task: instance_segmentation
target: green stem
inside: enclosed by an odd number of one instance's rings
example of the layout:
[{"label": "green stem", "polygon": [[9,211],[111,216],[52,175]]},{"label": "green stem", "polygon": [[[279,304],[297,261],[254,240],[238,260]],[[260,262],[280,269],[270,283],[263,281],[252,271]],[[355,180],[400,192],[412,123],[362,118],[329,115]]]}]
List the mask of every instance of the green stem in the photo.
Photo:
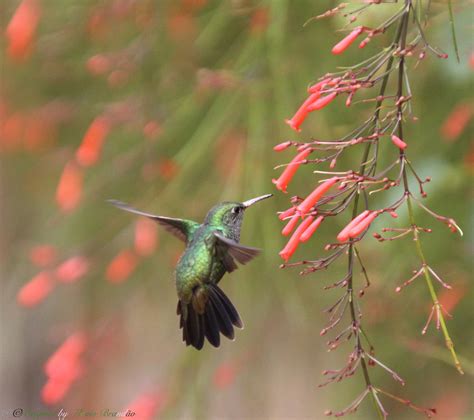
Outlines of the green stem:
[{"label": "green stem", "polygon": [[[446,345],[451,353],[455,366],[460,374],[464,374],[462,368],[455,351],[453,342],[449,334],[441,306],[438,299],[428,267],[419,236],[415,220],[413,206],[411,200],[411,194],[409,189],[406,165],[403,164],[406,159],[404,150],[400,148],[400,161],[403,166],[402,176],[405,193],[407,200],[407,206],[409,218],[414,234],[414,238],[417,254],[422,262],[424,275],[435,310],[445,339]],[[398,84],[397,96],[399,99],[398,111],[397,115],[398,121],[398,137],[403,140],[403,115],[402,102],[400,99],[403,95],[403,88],[405,61],[405,56],[401,55],[399,59]],[[400,48],[403,52],[405,48],[408,25],[409,11],[404,17],[402,34],[400,42]],[[411,0],[406,0],[407,6]]]},{"label": "green stem", "polygon": [[460,62],[460,58],[459,53],[457,40],[455,27],[454,16],[452,5],[452,0],[448,0],[448,4],[449,16],[451,31],[454,48],[456,56],[458,63]]},{"label": "green stem", "polygon": [[[452,339],[451,338],[446,323],[438,297],[433,284],[432,278],[430,274],[419,236],[415,223],[414,212],[410,194],[408,192],[407,199],[407,205],[410,222],[413,228],[415,244],[418,256],[422,262],[424,268],[423,272],[434,307],[437,314],[446,345],[451,354],[455,366],[460,374],[464,374],[461,364],[457,356]],[[406,183],[404,188],[407,188]]]}]

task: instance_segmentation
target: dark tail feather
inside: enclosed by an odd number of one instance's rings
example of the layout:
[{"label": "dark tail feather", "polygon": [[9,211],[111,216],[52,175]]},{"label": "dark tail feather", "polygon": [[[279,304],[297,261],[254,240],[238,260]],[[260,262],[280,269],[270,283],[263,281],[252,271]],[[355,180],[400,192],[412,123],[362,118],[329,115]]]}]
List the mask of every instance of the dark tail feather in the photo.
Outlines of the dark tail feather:
[{"label": "dark tail feather", "polygon": [[206,309],[204,316],[205,322],[205,333],[206,337],[211,344],[215,347],[220,347],[220,330],[214,307],[213,305],[208,303]]},{"label": "dark tail feather", "polygon": [[203,347],[204,341],[204,337],[215,347],[220,347],[220,333],[230,339],[234,339],[234,327],[242,328],[243,324],[237,311],[229,299],[217,285],[210,284],[206,287],[208,294],[208,299],[206,303],[202,314],[198,313],[191,302],[183,307],[181,301],[178,301],[177,313],[180,317],[179,325],[183,330],[183,340],[187,345],[191,345],[199,350]]},{"label": "dark tail feather", "polygon": [[194,309],[192,304],[188,304],[185,309],[184,314],[183,313],[180,300],[178,302],[178,307],[177,312],[180,317],[179,326],[183,329],[183,333],[182,337],[187,346],[191,345],[199,350],[202,349],[204,342],[205,327],[204,324],[204,316],[197,313]]},{"label": "dark tail feather", "polygon": [[239,328],[243,328],[243,323],[236,309],[230,300],[218,286],[213,285],[213,289],[215,293],[219,295],[220,299],[226,310],[233,325]]}]

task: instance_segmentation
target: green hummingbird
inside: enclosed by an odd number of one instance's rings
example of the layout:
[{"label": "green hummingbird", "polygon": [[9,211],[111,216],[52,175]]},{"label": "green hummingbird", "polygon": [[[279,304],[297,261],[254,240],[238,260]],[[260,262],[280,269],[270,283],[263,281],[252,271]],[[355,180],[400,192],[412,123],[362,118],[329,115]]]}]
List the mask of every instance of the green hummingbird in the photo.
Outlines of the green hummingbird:
[{"label": "green hummingbird", "polygon": [[243,328],[243,324],[237,311],[231,301],[217,285],[226,272],[231,272],[237,269],[237,262],[244,265],[259,254],[261,250],[239,244],[244,211],[255,203],[272,196],[271,193],[242,202],[222,202],[214,206],[207,214],[202,224],[189,220],[154,215],[137,210],[122,202],[115,200],[108,200],[111,204],[123,210],[147,217],[157,222],[179,239],[186,243],[186,247],[176,266],[175,279],[178,298],[177,314],[180,318],[179,326],[182,330],[183,341],[199,350],[203,347],[205,337],[215,348],[220,346],[220,333],[230,339],[234,339],[234,327]]}]

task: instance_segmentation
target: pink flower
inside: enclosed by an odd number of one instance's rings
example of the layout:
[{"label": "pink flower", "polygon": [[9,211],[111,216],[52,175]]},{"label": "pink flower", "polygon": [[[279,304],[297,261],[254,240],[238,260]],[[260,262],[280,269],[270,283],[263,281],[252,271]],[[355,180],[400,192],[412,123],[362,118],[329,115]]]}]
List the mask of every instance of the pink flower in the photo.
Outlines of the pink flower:
[{"label": "pink flower", "polygon": [[298,205],[297,209],[303,217],[321,198],[338,180],[337,176],[327,180],[318,186],[303,202]]},{"label": "pink flower", "polygon": [[299,220],[300,216],[299,214],[294,214],[283,229],[281,233],[285,236],[288,236],[294,229]]},{"label": "pink flower", "polygon": [[36,275],[27,283],[21,288],[17,295],[17,302],[21,305],[27,307],[31,307],[36,305],[46,298],[50,294],[54,287],[54,282],[52,277],[50,273],[46,271],[42,271]]},{"label": "pink flower", "polygon": [[302,234],[300,238],[300,242],[305,242],[310,239],[312,235],[313,235],[320,225],[324,219],[324,216],[320,216],[316,218]]},{"label": "pink flower", "polygon": [[88,260],[84,257],[80,256],[75,256],[66,260],[57,267],[55,273],[56,278],[60,281],[65,283],[69,283],[74,282],[84,276],[88,272],[89,268],[89,264]]},{"label": "pink flower", "polygon": [[369,215],[370,211],[366,210],[360,214],[356,217],[348,224],[343,228],[337,236],[337,240],[340,242],[345,242],[350,238],[349,233],[354,226],[355,226],[362,220]]},{"label": "pink flower", "polygon": [[304,219],[295,231],[286,245],[280,252],[279,254],[286,263],[296,250],[300,242],[300,237],[313,221],[314,217],[310,216]]},{"label": "pink flower", "polygon": [[332,52],[334,54],[340,54],[346,50],[357,38],[364,30],[364,27],[360,26],[356,28],[344,38],[337,44],[333,47]]},{"label": "pink flower", "polygon": [[333,92],[315,101],[307,107],[307,111],[312,111],[319,110],[325,107],[331,102],[334,100],[337,95],[337,92]]},{"label": "pink flower", "polygon": [[404,150],[406,149],[408,145],[401,139],[397,136],[396,135],[392,135],[391,138],[391,140],[395,146],[402,150]]},{"label": "pink flower", "polygon": [[295,174],[299,166],[302,164],[312,151],[312,148],[305,148],[291,161],[277,180],[273,179],[272,181],[276,186],[280,190],[286,193],[286,189],[289,183]]}]

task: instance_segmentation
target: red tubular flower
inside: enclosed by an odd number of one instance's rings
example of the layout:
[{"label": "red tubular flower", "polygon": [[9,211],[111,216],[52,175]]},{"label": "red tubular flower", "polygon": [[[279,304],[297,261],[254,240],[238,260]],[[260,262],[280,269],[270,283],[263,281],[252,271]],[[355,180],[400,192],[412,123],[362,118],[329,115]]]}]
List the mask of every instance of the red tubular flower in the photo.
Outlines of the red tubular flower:
[{"label": "red tubular flower", "polygon": [[349,233],[352,229],[354,227],[361,221],[366,217],[368,216],[370,212],[369,210],[366,210],[360,214],[356,217],[347,225],[343,228],[337,236],[337,240],[340,242],[345,242],[350,238]]},{"label": "red tubular flower", "polygon": [[55,277],[60,281],[66,283],[71,283],[77,281],[87,273],[89,269],[89,264],[88,260],[84,257],[80,256],[75,256],[66,260],[57,267],[55,271]]},{"label": "red tubular flower", "polygon": [[312,235],[313,235],[320,225],[324,219],[324,216],[320,216],[315,219],[303,233],[300,238],[300,242],[305,242],[310,239]]},{"label": "red tubular flower", "polygon": [[294,214],[283,229],[281,233],[285,236],[288,236],[294,229],[299,220],[300,216],[299,214]]},{"label": "red tubular flower", "polygon": [[338,180],[338,177],[334,177],[327,180],[318,186],[303,202],[298,205],[297,210],[303,217],[321,198]]},{"label": "red tubular flower", "polygon": [[27,307],[31,307],[36,305],[44,299],[50,294],[54,287],[54,282],[51,274],[45,271],[42,271],[35,276],[27,283],[21,288],[17,295],[17,302],[21,305]]},{"label": "red tubular flower", "polygon": [[402,150],[404,150],[406,149],[408,145],[401,139],[397,136],[396,135],[392,135],[391,138],[391,140],[395,146]]},{"label": "red tubular flower", "polygon": [[291,141],[288,141],[281,143],[273,147],[273,150],[278,152],[287,149],[292,143]]},{"label": "red tubular flower", "polygon": [[286,123],[297,132],[301,132],[300,126],[305,119],[309,111],[308,107],[317,100],[320,96],[320,92],[316,90],[316,92],[311,94],[303,103],[290,120],[285,120]]},{"label": "red tubular flower", "polygon": [[313,221],[315,217],[309,216],[300,224],[291,237],[284,248],[280,252],[279,254],[286,263],[296,250],[300,242],[300,238],[303,233],[309,226]]},{"label": "red tubular flower", "polygon": [[377,211],[373,212],[372,212],[368,215],[352,228],[349,232],[349,236],[350,238],[354,238],[360,235],[364,230],[368,228],[373,221],[380,213]]},{"label": "red tubular flower", "polygon": [[324,86],[325,85],[329,83],[332,79],[330,76],[329,78],[325,78],[325,79],[309,87],[308,90],[309,93],[315,93],[321,91]]},{"label": "red tubular flower", "polygon": [[39,245],[32,248],[29,255],[30,259],[32,263],[39,267],[44,267],[49,266],[55,261],[57,254],[56,248],[51,245],[45,244],[43,245]]},{"label": "red tubular flower", "polygon": [[371,38],[369,37],[366,38],[362,41],[360,43],[358,47],[360,49],[366,48],[364,47],[370,42]]},{"label": "red tubular flower", "polygon": [[82,193],[83,174],[80,168],[73,162],[69,162],[65,166],[56,191],[56,200],[61,210],[65,212],[71,211],[76,208],[80,201]]},{"label": "red tubular flower", "polygon": [[334,55],[340,54],[346,50],[357,38],[364,30],[364,27],[360,26],[356,28],[349,34],[333,47],[332,52]]},{"label": "red tubular flower", "polygon": [[118,283],[123,281],[129,277],[134,270],[137,264],[138,260],[136,254],[130,250],[123,250],[111,261],[107,268],[106,273],[106,277],[110,282],[114,283]]},{"label": "red tubular flower", "polygon": [[333,92],[323,97],[318,99],[308,106],[306,110],[311,111],[319,110],[325,107],[331,102],[334,100],[337,95],[337,92]]},{"label": "red tubular flower", "polygon": [[292,216],[296,211],[296,207],[292,207],[283,212],[278,216],[280,220],[284,220],[288,217]]},{"label": "red tubular flower", "polygon": [[286,193],[286,189],[289,183],[295,174],[298,168],[309,155],[313,150],[310,148],[306,148],[299,153],[288,165],[278,179],[273,179],[272,181],[276,186],[280,190]]},{"label": "red tubular flower", "polygon": [[144,218],[141,218],[137,220],[135,227],[135,237],[134,241],[135,249],[136,253],[141,256],[149,256],[155,251],[157,244],[158,237],[157,236],[157,224],[152,220]]},{"label": "red tubular flower", "polygon": [[96,163],[99,158],[105,138],[109,132],[110,128],[109,123],[105,117],[96,117],[93,121],[86,132],[80,145],[76,152],[76,159],[79,164],[83,166],[90,166]]},{"label": "red tubular flower", "polygon": [[40,11],[38,1],[34,0],[23,0],[17,8],[6,29],[6,36],[8,39],[8,53],[11,58],[18,60],[26,59],[31,52],[32,46],[40,15]]}]

